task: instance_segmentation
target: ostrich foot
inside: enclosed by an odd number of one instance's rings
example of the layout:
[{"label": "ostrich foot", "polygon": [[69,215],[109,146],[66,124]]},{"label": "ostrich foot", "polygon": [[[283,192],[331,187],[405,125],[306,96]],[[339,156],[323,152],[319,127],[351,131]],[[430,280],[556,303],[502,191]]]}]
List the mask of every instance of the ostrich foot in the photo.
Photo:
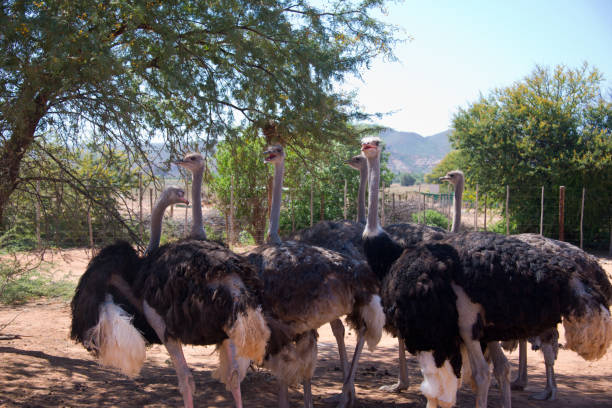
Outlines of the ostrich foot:
[{"label": "ostrich foot", "polygon": [[340,399],[337,408],[350,408],[354,406],[356,398],[355,397],[355,390],[354,385],[348,385],[348,384],[343,387],[343,392],[339,395]]},{"label": "ostrich foot", "polygon": [[544,391],[537,393],[535,393],[529,396],[528,399],[533,400],[539,400],[543,401],[546,400],[551,401],[555,401],[556,399],[556,390],[552,389],[545,389]]},{"label": "ostrich foot", "polygon": [[526,381],[522,380],[524,379],[516,378],[511,384],[511,389],[514,390],[522,391],[525,389],[526,385]]},{"label": "ostrich foot", "polygon": [[391,393],[399,393],[404,390],[408,389],[409,385],[400,381],[397,382],[397,383],[390,385],[381,386],[378,390],[383,391]]}]

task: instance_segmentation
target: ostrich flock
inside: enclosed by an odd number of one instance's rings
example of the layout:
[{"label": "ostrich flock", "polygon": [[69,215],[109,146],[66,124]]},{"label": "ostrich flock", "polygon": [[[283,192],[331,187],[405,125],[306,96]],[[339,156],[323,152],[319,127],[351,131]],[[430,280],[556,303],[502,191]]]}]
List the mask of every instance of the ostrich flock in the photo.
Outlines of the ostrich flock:
[{"label": "ostrich flock", "polygon": [[[492,374],[501,390],[503,408],[511,407],[511,390],[526,386],[526,339],[543,351],[548,385],[532,398],[554,400],[557,394],[553,367],[558,348],[557,324],[563,323],[567,347],[589,361],[603,357],[612,342],[612,286],[596,259],[575,246],[533,234],[505,236],[489,232],[460,232],[463,172],[454,170],[441,179],[454,185],[455,197],[452,231],[407,222],[381,227],[378,216],[381,140],[375,137],[362,140],[361,153],[346,162],[360,173],[357,221],[322,221],[283,240],[278,234],[285,156],[282,145],[268,146],[264,161],[275,167],[267,243],[244,254],[236,254],[223,244],[206,239],[203,223],[200,188],[205,164],[202,155],[192,152],[176,163],[192,172],[192,228],[188,238],[159,246],[164,211],[169,204],[186,202],[184,190],[172,186],[163,191],[152,212],[151,241],[142,256],[126,241],[107,246],[92,259],[79,282],[71,306],[72,319],[71,338],[83,344],[100,362],[132,377],[139,375],[148,344],[164,344],[172,360],[185,408],[194,406],[195,383],[182,351],[182,344],[215,345],[220,360],[213,376],[227,386],[238,408],[243,406],[240,385],[251,363],[268,369],[278,381],[278,406],[289,408],[288,385],[302,383],[305,408],[313,407],[311,388],[317,356],[317,329],[328,322],[337,341],[344,386],[337,398],[338,407],[352,407],[356,402],[354,381],[359,358],[365,344],[373,351],[385,330],[398,338],[399,381],[382,388],[393,393],[407,388],[406,351],[415,356],[422,373],[421,389],[429,408],[454,406],[461,381],[468,381],[475,395],[475,407],[486,407]],[[519,375],[515,382],[510,383],[510,367],[503,351],[514,343],[520,344]],[[344,340],[345,323],[358,335],[352,358],[348,357]],[[366,184],[369,188],[366,207]]]}]

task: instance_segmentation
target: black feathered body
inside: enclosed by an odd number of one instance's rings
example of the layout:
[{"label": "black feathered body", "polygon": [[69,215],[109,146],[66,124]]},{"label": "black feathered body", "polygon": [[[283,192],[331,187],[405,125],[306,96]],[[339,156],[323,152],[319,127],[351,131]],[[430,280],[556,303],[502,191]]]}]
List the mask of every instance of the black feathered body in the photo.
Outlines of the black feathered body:
[{"label": "black feathered body", "polygon": [[460,340],[458,324],[458,315],[456,305],[456,296],[451,286],[452,278],[460,266],[460,262],[455,250],[447,244],[427,243],[404,251],[382,280],[381,296],[386,318],[387,329],[396,335],[400,335],[404,341],[407,350],[413,354],[423,351],[432,351],[435,362],[439,368],[446,359],[450,361],[455,375],[459,376],[461,365]]},{"label": "black feathered body", "polygon": [[561,322],[562,316],[581,306],[581,299],[573,293],[572,278],[576,266],[565,258],[553,256],[516,238],[488,232],[469,232],[450,235],[441,242],[452,246],[456,250],[462,264],[453,277],[453,282],[462,288],[472,302],[482,305],[484,312],[482,328],[475,328],[474,337],[486,342],[494,340],[508,340],[533,336]]},{"label": "black feathered body", "polygon": [[443,239],[449,232],[439,227],[420,224],[408,223],[398,223],[385,226],[385,232],[400,246],[405,249],[416,245],[423,242],[437,241]]},{"label": "black feathered body", "polygon": [[179,339],[183,344],[208,345],[221,343],[227,337],[227,331],[235,322],[239,313],[245,313],[248,308],[256,309],[259,304],[260,281],[254,268],[240,256],[235,254],[222,245],[214,242],[193,240],[186,240],[165,245],[152,252],[144,261],[132,286],[136,296],[147,302],[162,318],[166,326],[166,335]]},{"label": "black feathered body", "polygon": [[269,244],[258,247],[249,253],[247,259],[257,268],[263,284],[263,308],[290,326],[294,335],[316,328],[343,315],[348,315],[348,319],[351,324],[360,324],[361,318],[358,314],[361,306],[367,305],[379,290],[378,281],[366,263],[352,259],[337,252],[315,246],[293,241],[287,241],[280,244]]},{"label": "black feathered body", "polygon": [[354,259],[361,260],[366,260],[363,251],[362,235],[364,226],[359,223],[346,220],[340,221],[319,221],[314,226],[300,230],[292,234],[289,238],[290,241],[297,241],[332,250]]},{"label": "black feathered body", "polygon": [[137,275],[142,261],[130,244],[124,241],[119,241],[114,244],[104,247],[89,263],[85,272],[79,280],[71,304],[72,323],[70,336],[74,340],[82,343],[87,341],[87,332],[99,322],[100,307],[104,302],[107,295],[111,295],[114,303],[123,309],[127,314],[132,316],[132,323],[143,335],[149,343],[160,343],[158,336],[147,322],[142,312],[131,303],[111,282],[113,275],[119,276],[130,285]]}]

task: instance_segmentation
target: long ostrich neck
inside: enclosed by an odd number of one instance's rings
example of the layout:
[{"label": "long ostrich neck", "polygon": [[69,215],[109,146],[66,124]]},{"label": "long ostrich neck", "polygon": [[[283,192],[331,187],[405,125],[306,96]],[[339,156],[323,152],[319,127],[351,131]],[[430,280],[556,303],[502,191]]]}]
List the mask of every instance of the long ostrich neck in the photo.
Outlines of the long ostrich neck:
[{"label": "long ostrich neck", "polygon": [[281,241],[278,233],[282,195],[282,190],[284,167],[284,156],[280,162],[275,162],[275,171],[273,185],[272,201],[271,205],[268,242],[273,243],[280,243]]},{"label": "long ostrich neck", "polygon": [[464,188],[464,180],[460,179],[454,187],[454,208],[453,221],[452,225],[451,232],[459,232],[461,220],[462,196]]},{"label": "long ostrich neck", "polygon": [[169,204],[165,199],[160,199],[156,204],[152,211],[151,218],[151,225],[150,238],[149,243],[145,251],[145,254],[148,254],[154,250],[159,247],[160,240],[161,236],[163,215],[166,209]]},{"label": "long ostrich neck", "polygon": [[372,235],[377,235],[381,230],[378,219],[378,197],[379,191],[380,169],[380,156],[378,155],[373,158],[368,157],[367,159],[369,176],[369,187],[368,208],[367,221],[364,233],[365,236]]},{"label": "long ostrich neck", "polygon": [[201,189],[204,169],[202,168],[192,172],[192,183],[193,181],[192,190],[192,225],[190,237],[201,240],[206,240],[206,234],[203,225],[202,207],[201,198]]},{"label": "long ostrich neck", "polygon": [[368,174],[367,173],[367,165],[364,169],[363,165],[359,170],[360,174],[360,182],[358,192],[358,210],[357,219],[359,223],[366,224],[366,217],[365,202],[367,178]]}]

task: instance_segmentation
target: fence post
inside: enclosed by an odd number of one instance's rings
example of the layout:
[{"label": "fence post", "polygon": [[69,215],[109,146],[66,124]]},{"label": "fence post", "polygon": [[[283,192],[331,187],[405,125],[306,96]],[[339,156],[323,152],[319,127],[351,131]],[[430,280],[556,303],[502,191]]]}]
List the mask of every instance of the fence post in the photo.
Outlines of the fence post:
[{"label": "fence post", "polygon": [[509,217],[508,215],[509,211],[508,206],[509,208],[509,200],[510,194],[509,185],[506,185],[506,207],[505,211],[506,219],[506,235],[509,235]]},{"label": "fence post", "polygon": [[310,225],[312,228],[313,224],[313,207],[314,193],[314,189],[313,185],[314,181],[311,181],[310,202]]},{"label": "fence post", "polygon": [[582,250],[583,246],[583,218],[584,214],[585,196],[585,189],[583,186],[582,193],[581,211],[580,220],[580,247]]},{"label": "fence post", "polygon": [[344,179],[344,202],[343,215],[343,219],[347,220],[347,209],[348,211],[347,204],[348,204],[347,201],[347,179]]},{"label": "fence post", "polygon": [[143,226],[143,207],[142,203],[143,199],[143,192],[142,177],[142,173],[139,173],[139,229],[140,237],[142,237],[144,233]]},{"label": "fence post", "polygon": [[559,239],[560,241],[564,241],[564,212],[565,190],[565,186],[560,186],[559,197]]},{"label": "fence post", "polygon": [[229,232],[228,241],[230,248],[234,244],[235,240],[234,221],[234,176],[232,173],[231,177],[230,196],[229,223]]},{"label": "fence post", "polygon": [[543,233],[543,226],[544,206],[544,186],[542,186],[541,189],[541,204],[540,223],[540,234],[542,237]]},{"label": "fence post", "polygon": [[88,205],[87,214],[88,229],[89,235],[89,241],[91,253],[91,257],[93,258],[94,254],[94,249],[93,232],[91,216],[91,206]]},{"label": "fence post", "polygon": [[484,231],[487,231],[487,198],[488,198],[487,194],[483,194],[484,208],[484,226],[483,224]]},{"label": "fence post", "polygon": [[36,212],[36,232],[37,244],[37,248],[41,248],[41,244],[40,221],[41,217],[40,198],[40,183],[37,179],[36,184],[36,200],[35,204]]},{"label": "fence post", "polygon": [[478,231],[478,210],[479,190],[479,186],[477,183],[476,187],[475,202],[474,222],[474,230],[477,231]]},{"label": "fence post", "polygon": [[420,209],[420,205],[421,185],[419,182],[418,186],[417,205],[417,224],[419,224],[421,223],[420,214],[421,210]]},{"label": "fence post", "polygon": [[325,215],[324,213],[325,207],[324,205],[325,201],[324,192],[325,191],[321,190],[320,203],[320,221],[322,221],[325,219]]},{"label": "fence post", "polygon": [[295,232],[295,220],[294,207],[293,196],[290,190],[289,195],[290,201],[291,217],[292,229],[292,233]]},{"label": "fence post", "polygon": [[395,202],[395,193],[392,193],[392,211],[390,217],[393,217],[395,214],[395,208],[396,210]]}]

